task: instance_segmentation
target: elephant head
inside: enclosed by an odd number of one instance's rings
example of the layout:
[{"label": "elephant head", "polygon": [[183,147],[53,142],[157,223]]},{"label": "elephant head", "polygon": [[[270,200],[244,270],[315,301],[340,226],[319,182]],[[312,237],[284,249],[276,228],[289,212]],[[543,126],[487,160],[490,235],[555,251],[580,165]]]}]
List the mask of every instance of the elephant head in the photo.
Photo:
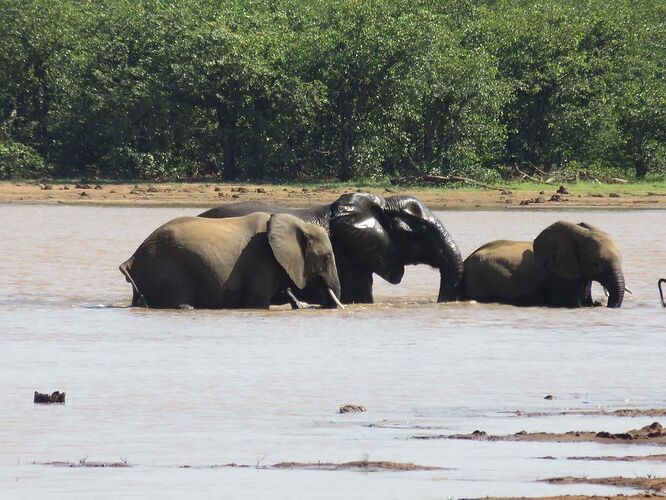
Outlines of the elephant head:
[{"label": "elephant head", "polygon": [[625,283],[621,265],[621,255],[610,235],[586,223],[576,224],[560,221],[553,224],[540,233],[533,245],[535,258],[544,268],[558,276],[571,280],[578,280],[595,281],[599,283],[609,291],[608,307],[615,308],[622,306],[625,289]]},{"label": "elephant head", "polygon": [[390,283],[397,284],[402,280],[405,265],[423,263],[439,269],[441,277],[438,302],[457,299],[457,286],[463,273],[463,260],[459,249],[439,219],[417,198],[410,196],[395,196],[384,198],[367,193],[353,193],[341,196],[331,207],[330,231],[332,236],[348,253],[348,257],[362,267],[377,274]]},{"label": "elephant head", "polygon": [[298,288],[302,289],[309,285],[319,288],[322,292],[323,297],[322,304],[332,306],[333,304],[341,306],[339,300],[341,289],[336,267],[334,253],[326,230],[288,214],[273,214],[267,224],[267,231],[269,244],[277,261],[285,270],[290,278]]}]

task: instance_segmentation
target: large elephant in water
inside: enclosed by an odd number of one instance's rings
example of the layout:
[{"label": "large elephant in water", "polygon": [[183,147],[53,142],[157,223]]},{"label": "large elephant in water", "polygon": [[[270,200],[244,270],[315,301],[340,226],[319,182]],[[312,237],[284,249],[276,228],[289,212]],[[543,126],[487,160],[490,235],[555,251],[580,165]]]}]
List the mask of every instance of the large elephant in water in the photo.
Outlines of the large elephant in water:
[{"label": "large elephant in water", "polygon": [[528,306],[539,305],[555,307],[577,307],[593,305],[591,294],[591,283],[596,280],[609,291],[608,307],[616,308],[622,305],[625,289],[620,253],[610,235],[586,223],[576,224],[560,221],[546,228],[533,242],[524,242],[500,240],[487,243],[472,253],[464,262],[464,273],[460,288],[462,298],[488,302],[497,302]]},{"label": "large elephant in water", "polygon": [[173,308],[186,306],[197,308],[267,308],[276,293],[287,290],[294,283],[298,288],[314,287],[322,292],[322,304],[328,306],[339,305],[340,286],[333,252],[326,230],[287,214],[256,213],[247,216],[222,220],[186,217],[173,220],[156,229],[138,248],[131,258],[120,265],[120,270],[133,287],[134,294],[132,304],[156,308]]},{"label": "large elephant in water", "polygon": [[[391,196],[385,198],[367,193],[344,194],[333,203],[309,208],[290,208],[254,202],[243,202],[224,205],[201,213],[200,217],[216,218],[233,217],[259,211],[274,213],[289,213],[328,230],[335,255],[340,283],[343,303],[373,303],[373,273],[377,274],[390,283],[397,284],[401,282],[406,264],[426,264],[439,269],[441,275],[438,297],[439,302],[457,300],[457,287],[461,278],[463,269],[461,253],[453,239],[439,219],[417,198],[410,196]],[[316,300],[316,297],[305,295],[305,300]]]}]

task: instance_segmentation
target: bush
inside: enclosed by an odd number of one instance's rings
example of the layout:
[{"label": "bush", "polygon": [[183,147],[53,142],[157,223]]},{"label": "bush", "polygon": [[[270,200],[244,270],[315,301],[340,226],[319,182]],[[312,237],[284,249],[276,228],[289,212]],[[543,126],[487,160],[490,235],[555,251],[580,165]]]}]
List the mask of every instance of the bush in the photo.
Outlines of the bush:
[{"label": "bush", "polygon": [[99,173],[105,176],[113,177],[130,178],[156,179],[161,177],[161,173],[152,154],[148,153],[140,153],[129,147],[118,147],[111,150],[108,154],[101,157],[96,166]]},{"label": "bush", "polygon": [[46,165],[43,158],[31,147],[21,143],[15,142],[0,143],[0,179],[27,178],[32,178],[51,174],[51,168]]}]

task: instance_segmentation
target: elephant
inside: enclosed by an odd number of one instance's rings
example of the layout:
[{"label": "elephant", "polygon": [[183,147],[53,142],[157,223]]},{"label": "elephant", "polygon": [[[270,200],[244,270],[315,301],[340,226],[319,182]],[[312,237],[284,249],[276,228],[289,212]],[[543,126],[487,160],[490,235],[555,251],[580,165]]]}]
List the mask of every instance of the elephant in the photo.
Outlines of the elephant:
[{"label": "elephant", "polygon": [[[385,198],[368,193],[350,193],[340,196],[334,203],[308,208],[291,208],[255,202],[242,202],[229,204],[211,209],[198,216],[208,218],[221,218],[238,216],[258,211],[277,213],[288,213],[326,229],[329,233],[336,259],[338,274],[340,278],[342,303],[370,303],[374,301],[372,288],[374,272],[391,284],[399,284],[403,277],[405,265],[427,264],[440,270],[440,281],[438,302],[457,300],[458,286],[464,268],[460,250],[440,220],[417,198],[410,196],[391,196]],[[310,293],[298,295],[306,300],[317,300]]]},{"label": "elephant", "polygon": [[662,283],[666,283],[666,279],[662,278],[658,280],[658,286],[660,294],[661,302],[662,306],[665,307],[666,307],[666,302],[664,301],[664,297],[662,289]]},{"label": "elephant", "polygon": [[138,248],[131,258],[120,265],[120,271],[133,286],[132,305],[156,308],[268,308],[273,295],[293,284],[300,288],[310,286],[320,290],[325,297],[320,302],[327,307],[339,305],[340,285],[331,243],[325,230],[288,214],[270,214],[258,212],[242,217],[221,220],[195,217],[183,217],[169,221],[154,231]]},{"label": "elephant", "polygon": [[475,250],[464,262],[464,272],[460,287],[461,298],[484,302],[498,302],[524,306],[577,307],[594,305],[591,295],[591,283],[596,280],[609,291],[608,307],[618,308],[622,305],[625,289],[620,253],[610,235],[586,223],[575,224],[559,220],[541,232],[533,242],[499,240],[488,243]]}]

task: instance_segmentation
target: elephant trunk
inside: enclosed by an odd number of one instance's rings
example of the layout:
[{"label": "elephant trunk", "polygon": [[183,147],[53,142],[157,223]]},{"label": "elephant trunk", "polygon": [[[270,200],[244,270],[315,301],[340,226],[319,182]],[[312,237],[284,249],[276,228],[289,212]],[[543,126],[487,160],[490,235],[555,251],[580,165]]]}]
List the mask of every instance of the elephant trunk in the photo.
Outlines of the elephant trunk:
[{"label": "elephant trunk", "polygon": [[439,227],[439,236],[436,245],[440,249],[439,254],[440,285],[437,302],[456,301],[459,297],[458,287],[463,275],[463,259],[460,250],[449,233],[440,222]]},{"label": "elephant trunk", "polygon": [[617,308],[621,307],[623,301],[625,290],[625,282],[622,270],[618,269],[609,273],[609,276],[605,279],[599,281],[609,292],[609,297],[607,307],[612,308]]},{"label": "elephant trunk", "polygon": [[398,223],[404,227],[408,227],[409,231],[397,231],[408,236],[405,241],[398,243],[402,255],[404,264],[427,264],[440,270],[440,286],[438,296],[438,302],[452,301],[457,300],[459,295],[458,286],[462,278],[463,270],[463,259],[460,251],[454,240],[437,216],[418,200],[410,196],[394,196],[386,199],[386,210],[397,215]]},{"label": "elephant trunk", "polygon": [[320,275],[321,303],[323,308],[345,308],[340,301],[341,295],[341,287],[335,263],[335,261],[332,261],[327,270]]}]

